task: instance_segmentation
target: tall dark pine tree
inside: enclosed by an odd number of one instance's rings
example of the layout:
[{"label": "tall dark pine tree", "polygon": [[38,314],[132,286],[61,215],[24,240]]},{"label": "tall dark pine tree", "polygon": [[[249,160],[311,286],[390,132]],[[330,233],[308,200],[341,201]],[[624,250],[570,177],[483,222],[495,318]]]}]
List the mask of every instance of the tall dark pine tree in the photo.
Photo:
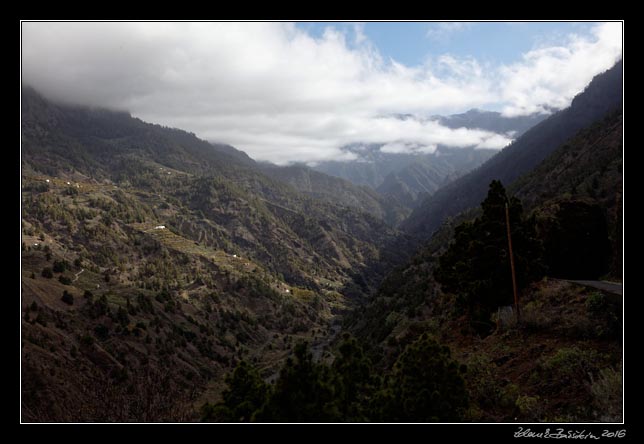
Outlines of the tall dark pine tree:
[{"label": "tall dark pine tree", "polygon": [[500,182],[495,180],[491,182],[487,197],[481,204],[482,214],[473,221],[464,223],[456,227],[454,241],[440,258],[439,265],[434,274],[444,291],[456,294],[461,307],[467,311],[473,328],[480,334],[489,334],[494,326],[490,318],[492,313],[499,307],[513,304],[513,293],[505,211],[505,206],[508,202],[517,284],[519,291],[529,283],[541,277],[543,273],[541,262],[541,248],[535,233],[535,224],[533,219],[526,220],[522,218],[522,207],[520,201],[513,197],[508,199],[504,188]]}]

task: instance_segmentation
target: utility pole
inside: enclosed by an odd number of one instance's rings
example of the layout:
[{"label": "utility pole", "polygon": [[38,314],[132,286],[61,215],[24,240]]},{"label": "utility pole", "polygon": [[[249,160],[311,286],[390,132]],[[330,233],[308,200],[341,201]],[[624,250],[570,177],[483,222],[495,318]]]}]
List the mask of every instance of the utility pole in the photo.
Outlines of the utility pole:
[{"label": "utility pole", "polygon": [[506,224],[509,249],[509,253],[511,269],[512,280],[514,299],[514,307],[516,315],[516,320],[518,325],[520,322],[520,314],[518,300],[517,288],[516,283],[515,268],[513,254],[511,234],[509,214],[509,207],[507,198],[506,197],[505,208]]}]

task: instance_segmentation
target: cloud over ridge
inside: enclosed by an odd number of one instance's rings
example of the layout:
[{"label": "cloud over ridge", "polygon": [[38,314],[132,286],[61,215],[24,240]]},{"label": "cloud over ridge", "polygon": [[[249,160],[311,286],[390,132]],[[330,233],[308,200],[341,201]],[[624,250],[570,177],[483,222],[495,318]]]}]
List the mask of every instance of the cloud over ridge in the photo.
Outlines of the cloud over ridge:
[{"label": "cloud over ridge", "polygon": [[273,22],[230,23],[226,22],[198,23],[76,22],[69,23],[29,22],[22,23],[22,80],[55,100],[127,110],[147,121],[190,130],[203,139],[227,143],[245,151],[255,159],[284,163],[294,161],[315,162],[352,156],[340,148],[353,143],[380,143],[391,149],[430,150],[438,144],[456,147],[502,148],[512,139],[481,130],[449,129],[429,119],[399,119],[394,113],[412,113],[421,116],[462,111],[474,107],[499,106],[507,116],[544,112],[550,107],[563,107],[589,82],[593,75],[610,67],[621,55],[621,23],[603,23],[596,26],[592,37],[571,36],[563,45],[535,48],[514,64],[491,68],[472,58],[459,58],[446,54],[418,66],[407,66],[382,56],[357,25],[354,38],[331,26],[317,39],[291,23]]}]

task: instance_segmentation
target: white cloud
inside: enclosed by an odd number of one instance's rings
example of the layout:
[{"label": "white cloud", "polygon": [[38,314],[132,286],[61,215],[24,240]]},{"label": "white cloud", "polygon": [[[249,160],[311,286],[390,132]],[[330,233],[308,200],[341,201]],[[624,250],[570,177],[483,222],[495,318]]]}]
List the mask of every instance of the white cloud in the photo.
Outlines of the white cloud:
[{"label": "white cloud", "polygon": [[[613,27],[598,26],[594,41],[575,37],[564,47],[538,49],[529,53],[521,61],[497,71],[472,59],[443,55],[422,66],[410,67],[383,58],[364,33],[364,25],[355,24],[351,37],[329,26],[320,38],[314,38],[290,23],[40,23],[22,23],[22,79],[54,99],[127,110],[144,120],[185,129],[204,139],[228,143],[248,153],[252,158],[282,163],[293,161],[315,162],[352,156],[340,148],[351,143],[375,143],[415,150],[431,150],[436,144],[500,148],[512,139],[483,131],[445,128],[435,122],[387,117],[394,113],[413,113],[421,115],[456,112],[504,101],[506,114],[518,114],[540,109],[540,104],[561,105],[560,96],[573,97],[594,74],[609,67],[618,49]],[[503,88],[494,86],[500,77]]]},{"label": "white cloud", "polygon": [[522,61],[500,68],[500,82],[502,86],[500,93],[501,98],[506,104],[503,109],[503,114],[507,116],[525,115],[537,112],[547,113],[549,107],[563,108],[569,105],[573,97],[581,91],[592,79],[594,75],[610,68],[622,56],[622,23],[610,22],[600,24],[593,29],[593,40],[575,35],[571,35],[567,43],[561,46],[548,46],[537,48],[523,55]]}]

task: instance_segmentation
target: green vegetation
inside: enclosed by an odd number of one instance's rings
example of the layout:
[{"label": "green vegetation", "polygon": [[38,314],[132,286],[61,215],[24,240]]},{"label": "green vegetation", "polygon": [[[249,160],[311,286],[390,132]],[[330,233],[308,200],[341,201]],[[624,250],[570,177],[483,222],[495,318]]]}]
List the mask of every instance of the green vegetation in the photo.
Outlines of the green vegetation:
[{"label": "green vegetation", "polygon": [[489,188],[488,196],[481,204],[482,214],[472,222],[466,222],[456,227],[454,241],[440,257],[438,267],[433,274],[445,291],[456,294],[459,307],[466,311],[472,327],[481,334],[489,334],[495,326],[490,317],[499,307],[513,304],[513,292],[505,210],[507,201],[509,208],[510,223],[517,287],[519,292],[530,283],[543,276],[544,270],[540,263],[542,253],[535,234],[534,220],[524,220],[520,201],[515,198],[508,199],[501,183],[497,181],[492,181]]},{"label": "green vegetation", "polygon": [[339,353],[331,366],[314,361],[306,343],[297,343],[292,356],[287,359],[274,386],[268,386],[248,362],[242,361],[226,379],[227,387],[223,393],[223,401],[214,405],[205,403],[202,409],[202,421],[236,422],[241,421],[276,422],[338,422],[391,421],[421,422],[462,420],[469,404],[463,377],[466,369],[451,359],[449,349],[425,335],[409,345],[396,363],[390,374],[383,378],[373,372],[373,367],[354,338],[345,336],[338,348]]},{"label": "green vegetation", "polygon": [[52,268],[54,273],[62,273],[67,270],[71,269],[68,263],[64,260],[60,261],[57,260],[53,262],[53,266]]},{"label": "green vegetation", "polygon": [[377,404],[382,406],[378,416],[381,421],[408,422],[452,422],[462,420],[469,402],[462,375],[466,372],[466,366],[459,366],[456,361],[452,360],[449,348],[439,344],[427,334],[423,334],[420,338],[406,348],[395,364],[391,375],[385,384],[386,388],[377,399]]}]

